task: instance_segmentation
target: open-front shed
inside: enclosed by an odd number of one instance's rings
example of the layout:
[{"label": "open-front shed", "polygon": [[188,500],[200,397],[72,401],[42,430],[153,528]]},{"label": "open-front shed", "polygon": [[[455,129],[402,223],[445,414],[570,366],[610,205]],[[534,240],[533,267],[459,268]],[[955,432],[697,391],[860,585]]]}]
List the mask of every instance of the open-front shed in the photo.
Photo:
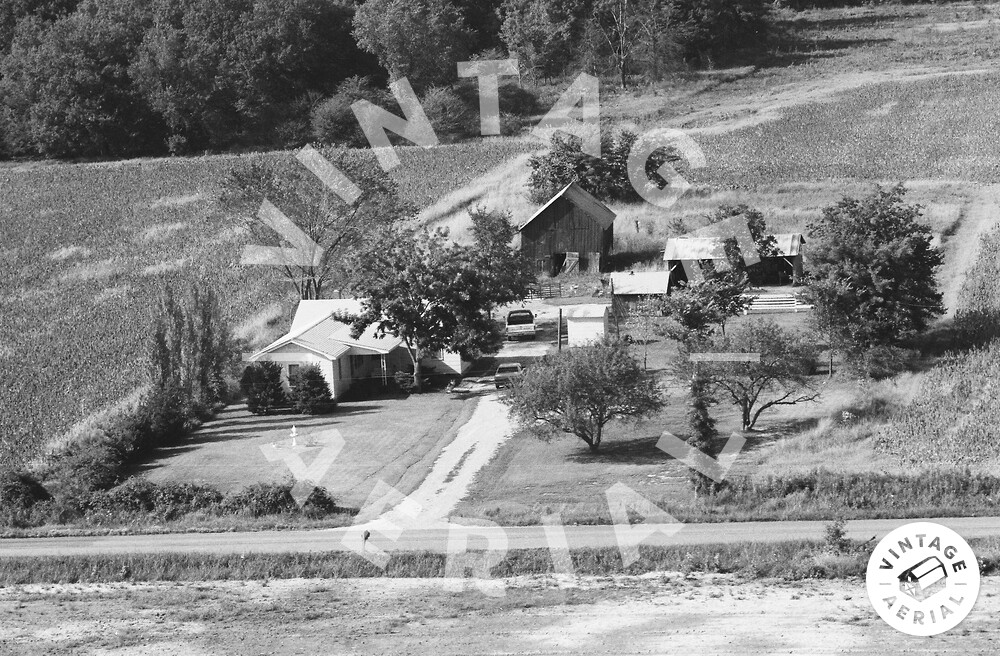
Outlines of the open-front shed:
[{"label": "open-front shed", "polygon": [[[770,235],[768,246],[760,255],[759,261],[748,266],[747,271],[752,283],[762,285],[778,285],[798,282],[803,277],[803,256],[805,240],[801,233],[784,233]],[[725,240],[718,237],[678,237],[667,240],[663,258],[670,272],[670,282],[671,286],[688,281],[688,273],[693,266],[701,267],[704,261],[726,261]]]},{"label": "open-front shed", "polygon": [[552,275],[575,270],[599,271],[612,248],[615,213],[600,201],[574,182],[563,188],[531,217],[519,227],[520,249],[535,265],[537,270]]}]

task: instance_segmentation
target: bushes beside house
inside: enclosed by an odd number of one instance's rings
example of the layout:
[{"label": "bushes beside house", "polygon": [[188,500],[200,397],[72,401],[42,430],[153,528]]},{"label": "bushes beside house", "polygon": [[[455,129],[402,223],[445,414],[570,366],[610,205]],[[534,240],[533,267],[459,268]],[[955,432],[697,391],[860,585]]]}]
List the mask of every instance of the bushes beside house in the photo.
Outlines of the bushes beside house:
[{"label": "bushes beside house", "polygon": [[335,409],[336,405],[326,380],[317,366],[313,365],[302,368],[290,382],[291,392],[290,396],[292,403],[298,412],[305,414],[321,414],[331,412]]},{"label": "bushes beside house", "polygon": [[287,406],[289,402],[281,383],[281,366],[275,363],[266,361],[251,364],[245,368],[240,381],[240,389],[245,396],[248,410],[254,414],[267,414],[278,408]]}]

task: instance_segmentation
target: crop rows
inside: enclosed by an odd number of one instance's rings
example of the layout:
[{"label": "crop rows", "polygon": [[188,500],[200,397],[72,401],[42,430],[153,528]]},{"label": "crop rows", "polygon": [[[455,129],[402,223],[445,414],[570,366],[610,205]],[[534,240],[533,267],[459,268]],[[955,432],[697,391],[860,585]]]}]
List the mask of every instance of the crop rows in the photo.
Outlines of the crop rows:
[{"label": "crop rows", "polygon": [[1000,103],[1000,85],[996,74],[949,76],[909,83],[873,84],[836,96],[828,102],[815,102],[785,111],[782,118],[715,137],[697,139],[706,153],[708,167],[695,174],[707,182],[753,186],[778,182],[850,178],[891,181],[932,178],[995,182],[1000,172],[995,149],[1000,140],[1000,117],[995,110]]},{"label": "crop rows", "polygon": [[[242,243],[232,235],[233,220],[223,215],[215,201],[218,182],[236,159],[235,156],[128,162],[114,164],[41,166],[27,169],[0,168],[0,188],[5,196],[0,211],[0,380],[0,463],[32,458],[41,446],[57,438],[75,422],[129,395],[146,382],[147,337],[158,292],[167,279],[194,278],[214,288],[232,322],[236,325],[275,301],[293,296],[292,286],[238,265]],[[403,194],[419,206],[530,147],[513,141],[498,140],[426,151],[419,148],[403,148],[402,165],[393,171]],[[164,273],[157,275],[143,270],[157,264]],[[285,152],[268,157],[290,157]]]}]

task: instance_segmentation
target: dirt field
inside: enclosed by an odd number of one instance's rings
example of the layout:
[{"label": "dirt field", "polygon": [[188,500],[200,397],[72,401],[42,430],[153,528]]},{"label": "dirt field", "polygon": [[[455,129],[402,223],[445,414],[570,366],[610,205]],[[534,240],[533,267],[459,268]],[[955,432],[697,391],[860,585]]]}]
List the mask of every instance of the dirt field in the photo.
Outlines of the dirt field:
[{"label": "dirt field", "polygon": [[0,590],[0,653],[8,655],[192,656],[326,654],[553,654],[817,654],[994,653],[999,636],[994,619],[1000,610],[1000,579],[985,578],[976,609],[956,630],[933,638],[913,638],[894,631],[880,620],[870,606],[862,581],[813,581],[797,584],[769,582],[739,583],[725,577],[685,577],[680,574],[657,574],[634,578],[558,580],[537,577],[507,580],[503,596],[491,596],[459,580],[302,580],[198,584],[87,586],[33,586]]}]

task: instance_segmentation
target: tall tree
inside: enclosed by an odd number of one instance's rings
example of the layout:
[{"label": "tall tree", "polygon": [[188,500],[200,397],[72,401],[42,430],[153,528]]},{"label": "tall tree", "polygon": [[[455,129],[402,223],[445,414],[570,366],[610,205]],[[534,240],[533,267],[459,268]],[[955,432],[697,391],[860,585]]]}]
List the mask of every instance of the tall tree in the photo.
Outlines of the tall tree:
[{"label": "tall tree", "polygon": [[520,66],[532,77],[549,79],[563,74],[575,56],[581,33],[582,17],[582,3],[548,0],[505,0],[500,10],[503,17],[501,35],[510,55],[519,59]]},{"label": "tall tree", "polygon": [[472,224],[471,229],[476,248],[476,259],[491,291],[489,295],[495,307],[524,299],[529,286],[536,280],[532,264],[512,243],[517,233],[510,211],[489,210],[481,206],[475,208],[469,212]]},{"label": "tall tree", "polygon": [[544,433],[569,432],[583,440],[594,454],[598,452],[603,440],[605,427],[614,419],[635,420],[652,415],[663,406],[663,397],[653,377],[645,372],[625,341],[606,341],[567,350],[553,356],[547,356],[527,370],[523,378],[509,387],[503,399],[517,419],[524,425],[539,430],[539,421]]},{"label": "tall tree", "polygon": [[414,88],[420,90],[437,85],[451,84],[457,77],[457,62],[467,60],[471,52],[471,34],[460,11],[449,0],[369,0],[358,8],[354,20],[354,34],[359,46],[366,51],[375,55],[392,79],[407,78]]},{"label": "tall tree", "polygon": [[759,354],[759,361],[711,361],[691,363],[688,349],[683,349],[677,363],[680,374],[687,376],[702,377],[711,391],[728,397],[740,410],[743,430],[752,430],[762,413],[776,406],[796,404],[815,400],[820,393],[812,388],[810,376],[814,368],[817,349],[806,337],[786,331],[771,321],[753,321],[744,326],[734,335],[705,341],[698,345],[698,351],[705,353],[736,353]]},{"label": "tall tree", "polygon": [[660,304],[663,314],[673,320],[674,324],[667,327],[667,335],[682,342],[696,342],[710,336],[714,331],[714,326],[719,326],[725,335],[725,324],[732,318],[741,314],[750,306],[752,299],[745,293],[750,285],[745,272],[730,269],[722,272],[715,272],[702,281],[685,284],[673,289],[669,295],[663,298]]},{"label": "tall tree", "polygon": [[123,156],[140,152],[162,139],[163,127],[146,108],[132,85],[129,68],[143,34],[147,17],[130,3],[118,0],[105,3],[85,2],[73,13],[50,24],[33,19],[20,22],[10,50],[0,63],[0,100],[9,118],[7,137],[13,152],[56,157],[79,156]]},{"label": "tall tree", "polygon": [[156,320],[151,338],[150,364],[154,391],[172,390],[178,392],[191,403],[204,408],[220,400],[225,394],[225,382],[234,364],[235,348],[214,292],[192,286],[180,298],[171,286],[167,284],[161,292]]},{"label": "tall tree", "polygon": [[339,81],[353,74],[371,72],[371,63],[356,47],[350,33],[353,17],[353,9],[323,0],[293,0],[277,3],[242,0],[162,0],[153,4],[154,21],[144,38],[132,72],[147,102],[161,115],[169,127],[175,149],[223,148],[237,139],[260,138],[261,132],[287,121],[293,109],[303,115],[297,118],[308,125],[308,104],[302,107],[301,99],[312,94],[324,95],[332,92]]},{"label": "tall tree", "polygon": [[362,191],[361,196],[352,204],[348,204],[290,156],[276,158],[259,156],[235,165],[222,182],[221,203],[249,232],[256,244],[275,243],[276,234],[258,219],[258,213],[265,199],[287,215],[306,235],[324,250],[319,263],[304,264],[289,262],[279,268],[280,272],[295,288],[301,299],[322,298],[330,284],[347,285],[348,261],[354,254],[370,250],[392,228],[412,215],[413,208],[399,197],[396,184],[376,163],[370,152],[362,155],[343,150],[325,149],[321,153]]},{"label": "tall tree", "polygon": [[809,225],[812,241],[810,260],[811,270],[807,295],[816,306],[814,317],[817,326],[831,335],[833,343],[843,343],[854,349],[865,350],[878,346],[895,346],[924,329],[930,320],[945,312],[935,273],[944,260],[941,250],[931,244],[931,229],[920,221],[921,207],[903,203],[905,191],[901,184],[888,190],[878,186],[873,194],[859,200],[847,197],[824,210],[820,219]]},{"label": "tall tree", "polygon": [[528,286],[516,290],[507,276],[497,276],[483,265],[486,257],[499,272],[506,267],[520,266],[520,256],[510,249],[505,256],[499,251],[459,245],[451,242],[446,231],[425,231],[413,235],[398,233],[378,250],[359,256],[353,276],[355,292],[364,299],[362,315],[352,318],[354,333],[359,334],[369,326],[375,325],[379,333],[394,335],[402,339],[410,356],[413,367],[414,387],[419,391],[422,384],[421,360],[433,352],[449,350],[468,358],[499,352],[503,339],[499,326],[490,316],[497,305],[525,297]]},{"label": "tall tree", "polygon": [[[687,443],[692,447],[701,451],[709,456],[715,455],[713,445],[717,435],[716,422],[710,413],[710,407],[716,403],[716,399],[712,394],[710,380],[698,367],[693,367],[690,379],[687,418],[690,434]],[[689,477],[697,495],[701,496],[710,493],[715,489],[715,485],[710,477],[693,468],[689,468]]]},{"label": "tall tree", "polygon": [[618,74],[620,86],[624,89],[627,84],[627,78],[635,53],[641,46],[640,36],[645,32],[644,25],[649,18],[650,4],[647,0],[596,0],[591,19],[605,41],[611,56],[612,63]]}]

